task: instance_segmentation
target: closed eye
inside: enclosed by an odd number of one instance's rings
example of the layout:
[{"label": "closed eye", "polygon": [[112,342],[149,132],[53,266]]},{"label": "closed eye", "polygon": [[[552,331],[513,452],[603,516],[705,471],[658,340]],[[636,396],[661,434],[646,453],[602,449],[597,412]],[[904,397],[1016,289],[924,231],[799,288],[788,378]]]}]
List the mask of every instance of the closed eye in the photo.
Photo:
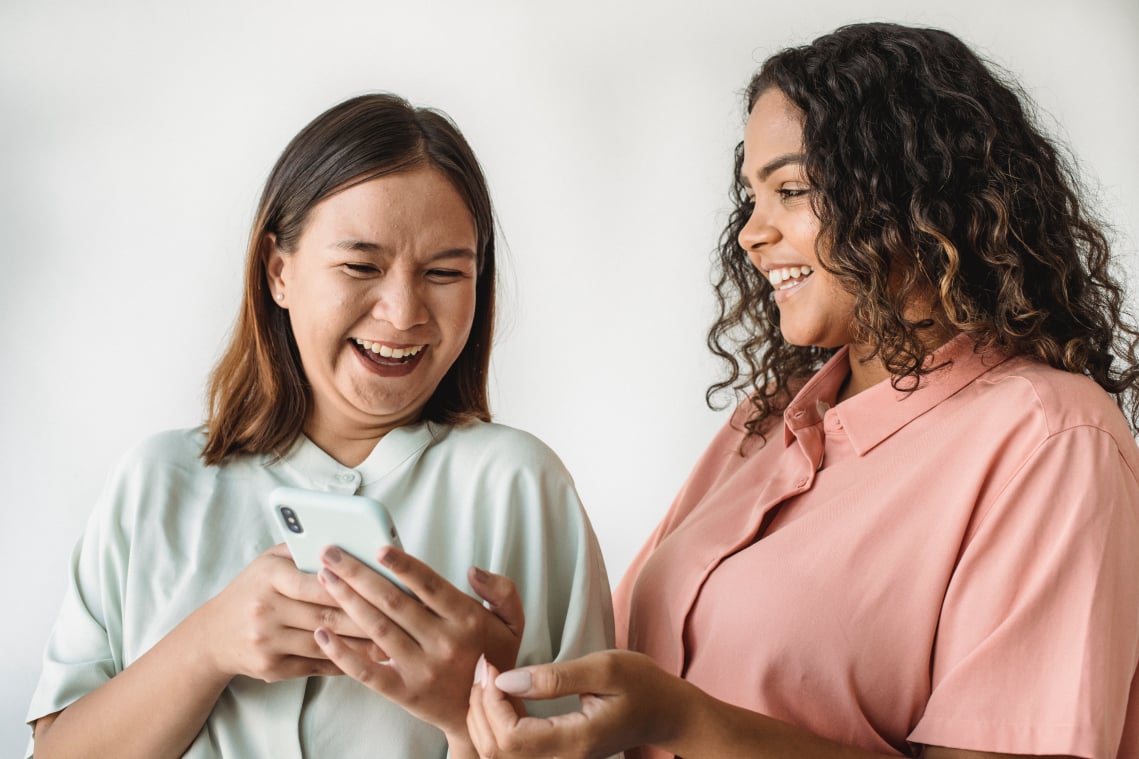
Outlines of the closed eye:
[{"label": "closed eye", "polygon": [[447,282],[454,281],[467,276],[466,272],[458,270],[435,269],[427,270],[427,276],[431,279],[438,282]]},{"label": "closed eye", "polygon": [[345,263],[341,265],[350,275],[359,277],[364,276],[369,276],[374,275],[380,272],[379,268],[373,264],[365,263]]}]

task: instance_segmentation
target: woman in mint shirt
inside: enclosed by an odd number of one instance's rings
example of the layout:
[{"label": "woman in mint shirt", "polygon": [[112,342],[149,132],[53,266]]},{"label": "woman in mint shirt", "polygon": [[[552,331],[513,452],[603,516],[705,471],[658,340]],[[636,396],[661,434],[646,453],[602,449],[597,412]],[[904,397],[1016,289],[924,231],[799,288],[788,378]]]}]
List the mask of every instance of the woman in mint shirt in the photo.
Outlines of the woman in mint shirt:
[{"label": "woman in mint shirt", "polygon": [[[42,674],[28,714],[36,756],[243,757],[467,756],[473,754],[464,723],[469,685],[479,653],[486,650],[500,667],[568,659],[613,645],[609,590],[601,555],[568,473],[551,450],[526,433],[489,422],[486,387],[494,315],[495,251],[491,204],[482,171],[464,138],[446,117],[389,95],[365,95],[342,103],[313,120],[286,148],[267,181],[249,242],[243,299],[231,342],[210,378],[208,419],[201,428],[156,434],[129,453],[115,469],[72,558],[69,589],[47,646]],[[417,594],[418,602],[337,549],[325,549],[326,569],[316,576],[297,571],[265,514],[264,500],[279,485],[372,496],[389,507],[408,553],[381,554]],[[514,579],[526,620],[525,630],[509,584],[480,568]]]}]

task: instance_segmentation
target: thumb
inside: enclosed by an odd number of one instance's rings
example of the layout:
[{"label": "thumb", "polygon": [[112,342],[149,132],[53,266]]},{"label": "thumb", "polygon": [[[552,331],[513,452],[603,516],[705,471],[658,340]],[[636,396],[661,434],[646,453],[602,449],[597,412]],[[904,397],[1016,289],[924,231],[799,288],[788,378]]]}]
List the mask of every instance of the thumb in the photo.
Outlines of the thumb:
[{"label": "thumb", "polygon": [[503,621],[503,622],[517,638],[521,638],[525,624],[525,616],[522,602],[514,582],[508,577],[483,570],[477,567],[471,567],[468,573],[468,580],[472,587],[485,602],[485,606]]},{"label": "thumb", "polygon": [[571,695],[590,694],[606,694],[611,688],[607,677],[614,672],[613,662],[608,660],[620,652],[605,651],[591,654],[580,658],[560,663],[529,666],[504,672],[495,679],[496,687],[506,693],[528,699],[548,699]]}]

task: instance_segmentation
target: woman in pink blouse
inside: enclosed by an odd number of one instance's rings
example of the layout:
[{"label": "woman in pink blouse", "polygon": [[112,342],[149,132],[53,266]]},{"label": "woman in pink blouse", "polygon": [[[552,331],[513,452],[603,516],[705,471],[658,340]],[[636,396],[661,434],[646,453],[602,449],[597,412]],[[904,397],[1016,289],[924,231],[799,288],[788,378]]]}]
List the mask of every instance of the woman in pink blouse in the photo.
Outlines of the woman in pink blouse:
[{"label": "woman in pink blouse", "polygon": [[[700,460],[670,510],[633,563],[614,597],[622,650],[502,673],[483,663],[476,673],[467,725],[483,757],[600,757],[622,750],[643,757],[826,757],[919,756],[932,759],[1041,755],[1099,758],[1139,756],[1139,451],[1136,447],[1137,332],[1123,314],[1123,288],[1109,272],[1109,245],[1102,227],[1087,213],[1065,155],[1036,127],[1026,100],[955,37],[937,30],[870,24],[847,27],[767,60],[748,88],[746,129],[736,154],[735,209],[722,240],[717,291],[721,309],[708,343],[728,365],[728,376],[712,390],[739,390],[746,398]],[[580,693],[583,713],[546,720],[522,716],[511,696],[540,699]]]}]

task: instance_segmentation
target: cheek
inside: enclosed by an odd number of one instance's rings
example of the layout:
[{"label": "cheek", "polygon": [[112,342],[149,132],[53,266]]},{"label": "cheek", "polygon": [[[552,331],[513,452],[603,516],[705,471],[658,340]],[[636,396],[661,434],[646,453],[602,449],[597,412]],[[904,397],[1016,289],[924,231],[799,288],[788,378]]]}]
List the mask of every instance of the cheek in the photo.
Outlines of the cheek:
[{"label": "cheek", "polygon": [[465,337],[473,324],[476,301],[475,288],[472,286],[460,292],[455,292],[439,303],[437,312],[441,322],[446,324],[449,330],[457,336]]}]

